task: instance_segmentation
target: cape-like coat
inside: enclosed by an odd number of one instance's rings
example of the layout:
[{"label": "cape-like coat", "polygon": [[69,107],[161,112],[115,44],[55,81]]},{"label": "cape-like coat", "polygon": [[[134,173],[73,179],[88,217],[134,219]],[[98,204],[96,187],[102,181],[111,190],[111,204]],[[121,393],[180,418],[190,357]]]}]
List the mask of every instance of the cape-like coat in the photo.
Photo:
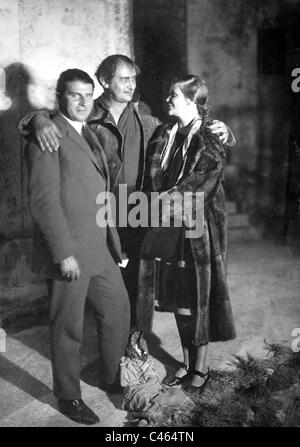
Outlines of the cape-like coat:
[{"label": "cape-like coat", "polygon": [[[223,146],[219,139],[201,127],[192,137],[188,146],[181,176],[176,185],[167,192],[171,193],[176,192],[182,194],[189,191],[196,192],[204,191],[204,232],[202,236],[190,239],[191,249],[195,267],[197,288],[196,325],[194,337],[194,345],[199,346],[204,345],[211,341],[225,341],[235,338],[235,329],[226,278],[227,232],[226,223],[225,198],[223,186],[223,174],[225,162],[225,154]],[[141,258],[137,310],[137,320],[140,328],[147,332],[151,331],[155,297],[154,274],[154,261]],[[146,168],[145,188],[148,192],[161,190],[163,178],[163,172],[161,166],[162,155],[167,145],[172,127],[170,124],[164,124],[158,127],[149,144],[147,155]]]}]

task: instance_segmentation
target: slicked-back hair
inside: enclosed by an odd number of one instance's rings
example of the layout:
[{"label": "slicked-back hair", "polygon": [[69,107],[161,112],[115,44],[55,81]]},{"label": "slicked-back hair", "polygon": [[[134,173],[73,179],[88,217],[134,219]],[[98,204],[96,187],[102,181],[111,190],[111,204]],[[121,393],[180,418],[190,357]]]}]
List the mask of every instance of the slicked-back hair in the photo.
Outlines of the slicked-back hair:
[{"label": "slicked-back hair", "polygon": [[110,83],[115,73],[118,66],[123,64],[136,71],[136,75],[140,74],[140,70],[133,60],[126,56],[121,54],[116,54],[109,56],[103,60],[96,70],[95,75],[100,84],[102,85],[100,79],[103,78],[108,83]]},{"label": "slicked-back hair", "polygon": [[56,87],[56,91],[58,95],[62,95],[65,92],[66,88],[66,83],[69,82],[76,81],[80,81],[86,84],[90,84],[94,87],[95,87],[93,79],[84,71],[79,69],[73,68],[75,69],[69,69],[61,73],[58,79]]}]

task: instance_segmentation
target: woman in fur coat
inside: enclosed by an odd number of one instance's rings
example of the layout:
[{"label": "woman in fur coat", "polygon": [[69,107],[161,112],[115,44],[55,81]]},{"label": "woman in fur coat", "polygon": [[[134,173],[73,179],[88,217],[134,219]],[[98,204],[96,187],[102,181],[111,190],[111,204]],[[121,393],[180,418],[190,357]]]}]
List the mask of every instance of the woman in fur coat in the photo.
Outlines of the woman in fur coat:
[{"label": "woman in fur coat", "polygon": [[[159,126],[150,142],[147,156],[145,185],[147,192],[163,192],[183,197],[186,192],[204,192],[204,223],[203,234],[198,237],[181,237],[177,230],[164,227],[164,214],[160,220],[161,228],[153,228],[146,237],[141,257],[147,258],[147,251],[152,250],[146,245],[157,239],[153,246],[174,248],[171,258],[177,258],[186,267],[185,276],[179,276],[177,269],[173,279],[178,286],[176,290],[175,317],[182,345],[183,363],[177,372],[166,380],[169,385],[183,384],[187,391],[192,393],[202,391],[210,376],[208,364],[208,343],[214,341],[223,341],[235,338],[235,331],[232,312],[226,279],[226,252],[227,246],[225,200],[223,185],[223,177],[225,161],[225,152],[221,141],[207,129],[208,121],[208,90],[204,81],[197,76],[189,75],[176,79],[172,82],[167,100],[168,116],[176,118],[176,123]],[[149,314],[153,314],[154,290],[152,281],[154,272],[152,264],[142,259],[140,271],[140,288],[138,300],[138,321],[142,329],[149,324]],[[176,218],[180,212],[182,220],[186,219],[180,207],[173,206],[170,217]],[[180,282],[184,281],[184,287],[180,287]],[[150,303],[148,310],[144,303]]]}]

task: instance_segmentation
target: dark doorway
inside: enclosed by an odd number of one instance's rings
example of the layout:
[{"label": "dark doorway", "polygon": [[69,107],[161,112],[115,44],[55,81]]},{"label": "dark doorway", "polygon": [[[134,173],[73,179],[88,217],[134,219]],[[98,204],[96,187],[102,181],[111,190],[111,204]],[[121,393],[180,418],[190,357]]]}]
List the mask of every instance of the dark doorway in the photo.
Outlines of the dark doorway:
[{"label": "dark doorway", "polygon": [[288,63],[288,70],[290,85],[290,108],[289,119],[290,123],[289,142],[288,174],[287,191],[287,211],[286,228],[289,244],[294,247],[300,247],[300,47],[292,50],[288,51],[287,57]]},{"label": "dark doorway", "polygon": [[171,0],[143,0],[142,4],[138,1],[133,1],[133,17],[134,49],[136,61],[141,70],[141,74],[138,81],[138,85],[141,100],[145,102],[151,109],[153,114],[164,119],[164,101],[166,97],[170,81],[175,75],[179,75],[185,73],[187,69],[186,64],[186,4],[185,0],[178,0],[175,2]]}]

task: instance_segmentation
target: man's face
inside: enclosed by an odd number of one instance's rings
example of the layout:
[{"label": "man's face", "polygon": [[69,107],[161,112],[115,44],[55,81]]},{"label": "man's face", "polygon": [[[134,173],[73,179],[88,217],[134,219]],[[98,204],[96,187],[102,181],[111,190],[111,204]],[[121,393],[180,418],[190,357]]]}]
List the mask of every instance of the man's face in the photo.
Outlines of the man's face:
[{"label": "man's face", "polygon": [[72,120],[81,122],[86,121],[92,109],[93,105],[93,95],[94,89],[92,84],[87,84],[79,80],[67,82],[65,90],[63,94],[58,96],[59,103],[59,107],[62,113]]},{"label": "man's face", "polygon": [[131,101],[136,87],[136,70],[130,67],[125,64],[119,64],[116,69],[115,73],[111,81],[107,83],[107,87],[104,85],[107,89],[112,99],[118,102],[123,103],[127,103]]}]

